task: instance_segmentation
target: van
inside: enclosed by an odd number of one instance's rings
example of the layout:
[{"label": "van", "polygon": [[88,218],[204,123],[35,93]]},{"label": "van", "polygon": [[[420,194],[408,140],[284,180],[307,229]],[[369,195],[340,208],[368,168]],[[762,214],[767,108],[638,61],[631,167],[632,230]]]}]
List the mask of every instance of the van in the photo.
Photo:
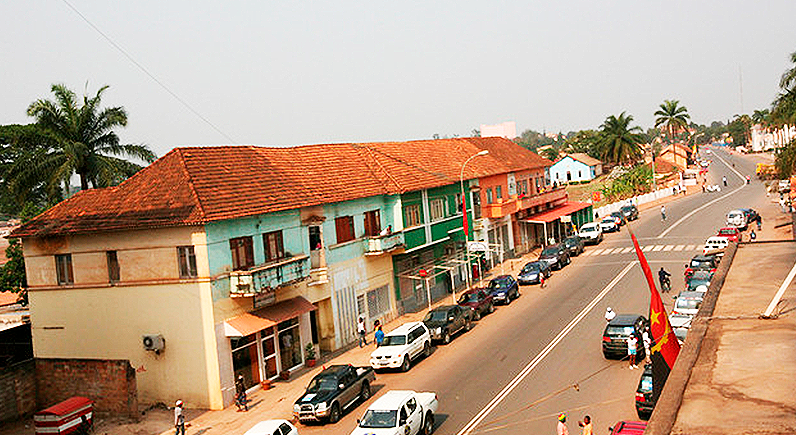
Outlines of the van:
[{"label": "van", "polygon": [[726,222],[728,226],[733,226],[742,230],[747,228],[747,221],[746,214],[741,210],[733,210],[728,213],[726,218]]},{"label": "van", "polygon": [[703,255],[712,255],[723,256],[725,250],[728,245],[729,241],[728,239],[724,237],[712,236],[707,239],[705,245],[703,249]]}]

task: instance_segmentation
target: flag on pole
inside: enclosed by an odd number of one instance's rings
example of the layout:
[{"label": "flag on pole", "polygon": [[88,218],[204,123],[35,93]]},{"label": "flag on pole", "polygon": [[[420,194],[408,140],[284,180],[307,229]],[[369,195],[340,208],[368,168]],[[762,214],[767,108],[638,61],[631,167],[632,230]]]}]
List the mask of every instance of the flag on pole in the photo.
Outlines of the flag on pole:
[{"label": "flag on pole", "polygon": [[657,401],[678,355],[680,350],[679,342],[671,327],[659,293],[655,286],[652,272],[632,230],[628,227],[636,253],[651,292],[650,313],[650,328],[652,344],[650,351],[652,363],[653,381],[653,401]]},{"label": "flag on pole", "polygon": [[463,221],[463,228],[465,236],[466,242],[469,235],[468,225],[468,221],[466,205],[466,196],[463,196],[462,199]]}]

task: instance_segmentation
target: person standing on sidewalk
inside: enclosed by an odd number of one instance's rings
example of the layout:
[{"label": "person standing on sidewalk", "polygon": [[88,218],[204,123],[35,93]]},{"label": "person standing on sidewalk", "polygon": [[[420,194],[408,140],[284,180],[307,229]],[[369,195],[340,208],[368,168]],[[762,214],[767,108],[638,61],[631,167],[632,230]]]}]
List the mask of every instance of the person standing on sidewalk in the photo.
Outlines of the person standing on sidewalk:
[{"label": "person standing on sidewalk", "polygon": [[174,412],[174,423],[176,431],[176,435],[185,435],[185,420],[183,412],[183,404],[182,400],[177,400],[175,405]]},{"label": "person standing on sidewalk", "polygon": [[578,421],[578,425],[583,428],[582,431],[582,435],[593,435],[593,431],[592,426],[591,419],[589,415],[585,415],[583,421]]},{"label": "person standing on sidewalk", "polygon": [[359,346],[360,348],[367,345],[366,334],[365,321],[364,316],[359,316],[357,329],[359,336]]},{"label": "person standing on sidewalk", "polygon": [[566,421],[566,417],[567,417],[565,413],[560,413],[558,416],[557,431],[557,435],[569,435],[568,429],[565,423]]},{"label": "person standing on sidewalk", "polygon": [[243,411],[248,411],[248,403],[246,391],[246,387],[245,380],[243,376],[239,374],[235,383],[236,389],[236,398],[235,402],[238,409],[238,411],[245,410]]},{"label": "person standing on sidewalk", "polygon": [[627,344],[629,364],[631,370],[637,368],[636,361],[637,339],[633,333],[627,340]]},{"label": "person standing on sidewalk", "polygon": [[382,325],[378,325],[377,329],[374,335],[374,339],[376,346],[376,347],[380,347],[383,341],[385,334],[382,329]]}]

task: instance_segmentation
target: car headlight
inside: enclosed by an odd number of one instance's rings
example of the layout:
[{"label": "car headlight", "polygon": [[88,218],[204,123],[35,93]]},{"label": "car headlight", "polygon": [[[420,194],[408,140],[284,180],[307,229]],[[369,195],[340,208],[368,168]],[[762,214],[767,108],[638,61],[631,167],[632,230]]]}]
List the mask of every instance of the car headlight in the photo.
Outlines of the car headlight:
[{"label": "car headlight", "polygon": [[437,334],[441,334],[442,333],[442,329],[441,327],[437,327],[435,330],[436,335]]},{"label": "car headlight", "polygon": [[319,411],[325,411],[327,407],[327,404],[324,402],[317,404],[316,406],[316,410]]},{"label": "car headlight", "polygon": [[299,413],[301,409],[301,406],[297,404],[294,404],[293,411],[297,413]]}]

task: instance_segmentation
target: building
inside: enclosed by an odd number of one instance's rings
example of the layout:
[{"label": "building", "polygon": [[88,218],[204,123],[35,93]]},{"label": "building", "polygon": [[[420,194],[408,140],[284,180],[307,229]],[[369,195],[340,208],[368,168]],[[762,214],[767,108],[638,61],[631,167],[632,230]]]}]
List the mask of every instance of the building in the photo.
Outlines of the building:
[{"label": "building", "polygon": [[758,152],[769,151],[786,145],[796,137],[796,126],[786,124],[777,128],[769,128],[759,124],[755,124],[751,129],[751,151]]},{"label": "building", "polygon": [[685,170],[688,166],[693,164],[692,155],[692,150],[684,145],[677,143],[679,144],[669,144],[662,149],[656,160],[663,160],[675,166],[681,170]]},{"label": "building", "polygon": [[574,153],[566,155],[554,163],[550,168],[550,177],[553,182],[559,184],[565,184],[575,182],[589,181],[601,175],[603,168],[602,162],[583,153]]},{"label": "building", "polygon": [[502,137],[511,140],[517,137],[516,130],[516,123],[513,121],[509,121],[494,125],[490,125],[480,124],[480,134],[482,138],[491,137]]},{"label": "building", "polygon": [[57,361],[79,359],[127,361],[135,368],[139,403],[185,401],[188,406],[219,409],[233,403],[235,378],[241,375],[250,387],[303,366],[307,346],[331,352],[356,340],[356,318],[386,321],[403,312],[416,310],[462,285],[470,270],[462,221],[465,206],[475,239],[503,246],[502,252],[521,252],[544,237],[532,217],[566,205],[566,192],[548,187],[544,173],[550,162],[503,138],[469,138],[403,142],[315,145],[286,148],[243,146],[176,148],[118,186],[81,192],[14,230],[10,236],[22,238],[28,279],[35,358]]}]

